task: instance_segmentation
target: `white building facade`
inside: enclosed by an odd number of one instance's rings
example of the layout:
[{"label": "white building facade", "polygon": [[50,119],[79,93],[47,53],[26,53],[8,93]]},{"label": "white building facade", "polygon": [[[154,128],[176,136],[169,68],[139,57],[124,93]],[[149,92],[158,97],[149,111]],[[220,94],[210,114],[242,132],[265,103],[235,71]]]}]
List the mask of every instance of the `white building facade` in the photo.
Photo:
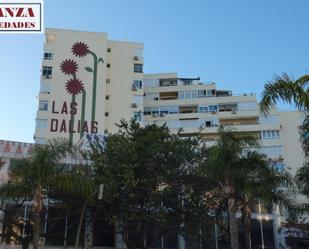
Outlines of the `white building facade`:
[{"label": "white building facade", "polygon": [[47,139],[55,137],[66,137],[73,143],[77,143],[85,134],[102,134],[116,131],[115,123],[122,118],[129,120],[143,111],[143,93],[141,89],[141,83],[143,76],[143,43],[138,43],[114,41],[108,40],[106,33],[100,33],[53,29],[46,29],[46,39],[43,56],[38,109],[36,121],[35,143],[45,143]]}]

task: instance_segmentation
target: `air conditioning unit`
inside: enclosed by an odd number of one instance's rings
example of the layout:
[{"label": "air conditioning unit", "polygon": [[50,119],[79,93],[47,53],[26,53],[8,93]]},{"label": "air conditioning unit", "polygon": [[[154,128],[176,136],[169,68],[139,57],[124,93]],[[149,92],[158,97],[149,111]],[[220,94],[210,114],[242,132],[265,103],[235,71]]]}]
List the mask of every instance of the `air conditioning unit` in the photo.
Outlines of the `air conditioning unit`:
[{"label": "air conditioning unit", "polygon": [[44,76],[46,79],[50,79],[51,77],[51,75],[46,75]]},{"label": "air conditioning unit", "polygon": [[218,112],[216,111],[212,111],[212,114],[216,114]]},{"label": "air conditioning unit", "polygon": [[137,61],[139,60],[139,57],[138,56],[134,56],[134,60]]},{"label": "air conditioning unit", "polygon": [[160,117],[164,117],[166,115],[164,113],[160,113]]},{"label": "air conditioning unit", "polygon": [[157,117],[157,114],[153,113],[152,116],[153,117]]},{"label": "air conditioning unit", "polygon": [[133,103],[132,102],[131,107],[136,108],[137,108],[138,104],[137,106],[137,103]]},{"label": "air conditioning unit", "polygon": [[236,114],[236,111],[234,110],[233,109],[232,114]]},{"label": "air conditioning unit", "polygon": [[137,91],[137,87],[133,84],[131,88],[133,92],[134,91]]}]

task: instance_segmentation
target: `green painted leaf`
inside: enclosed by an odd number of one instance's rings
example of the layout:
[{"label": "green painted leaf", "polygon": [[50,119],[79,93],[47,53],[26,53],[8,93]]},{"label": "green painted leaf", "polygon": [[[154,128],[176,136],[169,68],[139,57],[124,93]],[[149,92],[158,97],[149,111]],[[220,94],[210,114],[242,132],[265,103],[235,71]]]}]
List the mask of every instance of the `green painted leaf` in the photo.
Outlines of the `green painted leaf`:
[{"label": "green painted leaf", "polygon": [[85,67],[85,70],[89,72],[93,72],[93,69],[90,67]]},{"label": "green painted leaf", "polygon": [[103,57],[102,59],[101,56],[98,60],[98,64],[100,62],[104,63]]}]

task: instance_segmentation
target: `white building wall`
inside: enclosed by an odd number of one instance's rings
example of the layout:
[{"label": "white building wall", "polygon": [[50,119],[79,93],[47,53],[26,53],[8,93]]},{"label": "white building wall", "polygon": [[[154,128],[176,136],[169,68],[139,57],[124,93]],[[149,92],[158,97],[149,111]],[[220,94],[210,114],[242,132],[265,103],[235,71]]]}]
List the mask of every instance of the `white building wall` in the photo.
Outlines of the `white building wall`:
[{"label": "white building wall", "polygon": [[[101,134],[117,131],[115,123],[119,123],[121,118],[129,120],[140,111],[141,114],[144,106],[140,103],[137,107],[132,107],[133,99],[134,95],[144,96],[142,89],[133,92],[131,88],[133,80],[142,80],[144,72],[134,73],[134,63],[143,64],[143,44],[139,43],[112,41],[108,41],[106,33],[101,33],[54,29],[46,29],[46,42],[44,46],[44,53],[52,53],[52,59],[42,61],[42,68],[45,66],[52,67],[52,75],[47,78],[41,76],[41,83],[39,97],[40,108],[43,100],[49,107],[45,110],[38,110],[37,115],[37,124],[35,132],[35,141],[38,143],[44,143],[49,139],[56,137],[70,138],[70,133],[73,133],[73,143],[75,144],[81,139],[82,122],[82,104],[83,100],[82,93],[77,94],[75,99],[77,111],[74,115],[74,128],[69,130],[71,117],[70,108],[73,96],[66,91],[66,82],[74,77],[62,72],[60,67],[63,61],[67,59],[74,60],[78,65],[78,70],[75,77],[82,81],[85,92],[85,114],[84,119],[87,124],[84,134],[89,133]],[[95,109],[95,119],[92,120],[93,93],[94,61],[93,52],[97,57],[97,79]],[[76,56],[72,51],[72,46],[77,42],[81,42],[87,45],[91,51],[84,56]],[[65,102],[67,106],[68,111],[62,111]],[[65,128],[61,127],[64,121]]]}]

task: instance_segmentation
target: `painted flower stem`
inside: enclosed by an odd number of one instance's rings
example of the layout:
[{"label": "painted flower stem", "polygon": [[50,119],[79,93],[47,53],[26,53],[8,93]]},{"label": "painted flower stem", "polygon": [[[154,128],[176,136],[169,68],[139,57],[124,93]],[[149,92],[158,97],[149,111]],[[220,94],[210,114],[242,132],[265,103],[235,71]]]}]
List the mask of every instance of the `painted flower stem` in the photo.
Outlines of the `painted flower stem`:
[{"label": "painted flower stem", "polygon": [[92,108],[91,121],[95,121],[95,117],[96,101],[96,96],[97,78],[97,70],[98,60],[97,55],[93,52],[89,50],[87,51],[92,55],[94,60],[93,71],[93,81],[92,98]]},{"label": "painted flower stem", "polygon": [[86,92],[87,91],[83,90],[82,95],[82,107],[81,114],[80,129],[80,140],[83,137],[84,133],[84,129],[83,125],[84,127],[85,116],[85,112],[86,96]]},{"label": "painted flower stem", "polygon": [[[72,146],[73,138],[73,132],[72,132],[74,128],[74,114],[71,114],[70,120],[69,125],[70,123],[69,132],[69,142]],[[71,101],[72,103],[75,102],[76,98],[76,95],[74,94],[72,94],[72,101]]]}]

